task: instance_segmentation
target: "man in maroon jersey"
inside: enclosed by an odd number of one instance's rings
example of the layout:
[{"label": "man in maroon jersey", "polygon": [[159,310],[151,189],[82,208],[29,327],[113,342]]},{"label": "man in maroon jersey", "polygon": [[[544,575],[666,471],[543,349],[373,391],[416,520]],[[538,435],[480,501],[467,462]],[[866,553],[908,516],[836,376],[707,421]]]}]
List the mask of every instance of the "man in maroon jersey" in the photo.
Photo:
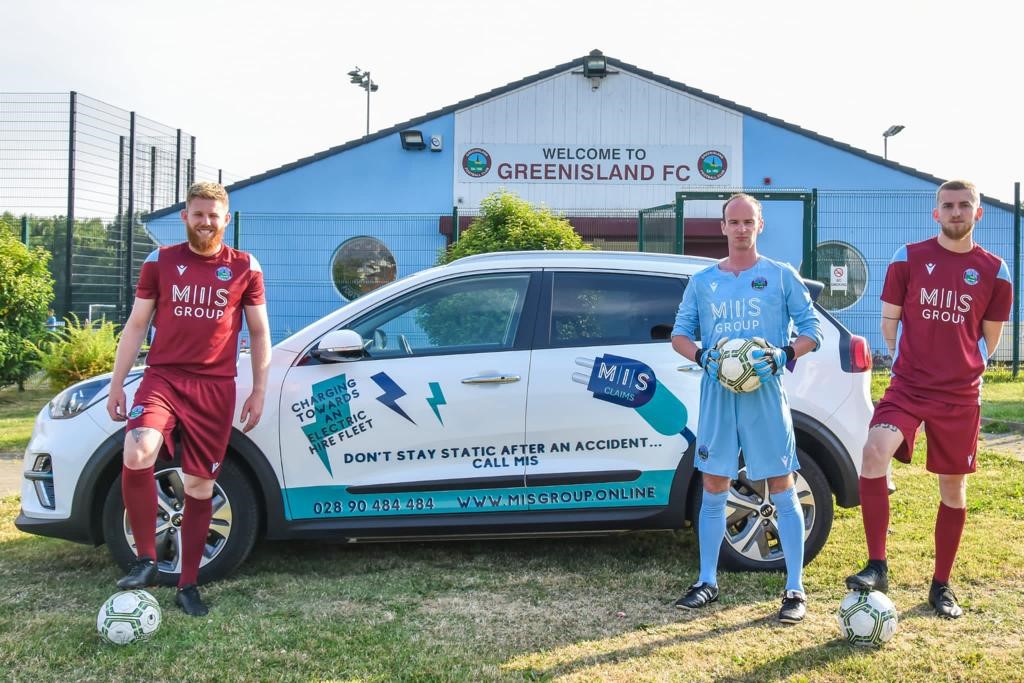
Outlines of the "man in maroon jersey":
[{"label": "man in maroon jersey", "polygon": [[938,475],[940,499],[935,528],[935,565],[928,601],[940,617],[957,618],[963,613],[948,583],[966,519],[966,475],[976,470],[976,452],[980,423],[980,384],[989,357],[994,353],[1012,306],[1012,284],[1006,262],[973,242],[973,228],[983,213],[977,189],[970,181],[954,180],[940,185],[933,216],[942,228],[936,237],[899,248],[889,264],[882,293],[882,333],[893,360],[891,383],[875,410],[864,449],[859,491],[869,559],[866,568],[846,579],[848,589],[888,591],[886,536],[889,524],[889,505],[886,473],[892,458],[910,463],[917,429],[923,421],[927,440],[927,470]]},{"label": "man in maroon jersey", "polygon": [[[157,494],[153,467],[159,454],[171,459],[171,450],[177,450],[184,476],[185,507],[180,532],[181,573],[175,601],[191,617],[208,614],[196,586],[211,519],[214,482],[226,452],[233,420],[238,339],[244,313],[251,340],[253,387],[239,414],[244,433],[257,426],[262,415],[270,357],[270,340],[261,267],[253,256],[222,244],[223,235],[230,218],[227,193],[220,184],[200,182],[190,188],[182,215],[188,241],[153,251],[142,266],[133,308],[119,340],[107,409],[112,420],[127,421],[123,457],[122,492],[138,555],[128,574],[117,582],[118,588],[131,589],[155,584],[158,574],[155,534]],[[155,331],[147,367],[131,408],[127,410],[123,385],[152,321]]]}]

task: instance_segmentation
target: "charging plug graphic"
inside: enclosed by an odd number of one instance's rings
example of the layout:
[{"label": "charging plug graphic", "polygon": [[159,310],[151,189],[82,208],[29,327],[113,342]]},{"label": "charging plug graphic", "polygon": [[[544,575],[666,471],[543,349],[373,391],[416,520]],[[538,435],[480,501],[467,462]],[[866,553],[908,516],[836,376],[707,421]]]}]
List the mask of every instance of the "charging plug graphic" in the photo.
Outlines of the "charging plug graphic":
[{"label": "charging plug graphic", "polygon": [[571,375],[573,381],[587,386],[594,398],[621,406],[634,408],[655,431],[666,436],[683,435],[688,444],[695,443],[696,437],[686,425],[688,417],[686,406],[666,387],[658,383],[654,371],[647,365],[637,360],[610,354],[605,354],[595,359],[577,358],[575,362],[578,366],[589,369],[589,373],[576,372]]}]

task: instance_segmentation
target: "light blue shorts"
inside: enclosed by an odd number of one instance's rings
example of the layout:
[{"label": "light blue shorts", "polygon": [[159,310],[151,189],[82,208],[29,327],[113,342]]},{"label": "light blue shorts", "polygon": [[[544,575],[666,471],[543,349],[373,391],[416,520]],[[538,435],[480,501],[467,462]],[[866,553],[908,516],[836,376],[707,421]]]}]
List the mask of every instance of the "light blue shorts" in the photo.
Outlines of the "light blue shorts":
[{"label": "light blue shorts", "polygon": [[748,479],[757,480],[786,475],[799,469],[789,403],[778,377],[769,378],[757,391],[744,394],[734,394],[706,375],[702,378],[699,422],[694,467],[705,473],[735,478],[739,468],[739,456],[742,449]]}]

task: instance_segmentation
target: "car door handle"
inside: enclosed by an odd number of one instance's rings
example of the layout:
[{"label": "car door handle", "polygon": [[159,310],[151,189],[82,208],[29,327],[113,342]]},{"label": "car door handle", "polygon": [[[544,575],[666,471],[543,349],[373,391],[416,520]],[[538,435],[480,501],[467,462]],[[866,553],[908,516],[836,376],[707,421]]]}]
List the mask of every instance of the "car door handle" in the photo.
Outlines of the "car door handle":
[{"label": "car door handle", "polygon": [[687,363],[677,367],[677,371],[684,372],[702,372],[703,370],[701,367],[694,363]]},{"label": "car door handle", "polygon": [[460,381],[464,384],[505,384],[517,382],[521,379],[519,375],[492,375],[490,376],[481,376],[465,378]]}]

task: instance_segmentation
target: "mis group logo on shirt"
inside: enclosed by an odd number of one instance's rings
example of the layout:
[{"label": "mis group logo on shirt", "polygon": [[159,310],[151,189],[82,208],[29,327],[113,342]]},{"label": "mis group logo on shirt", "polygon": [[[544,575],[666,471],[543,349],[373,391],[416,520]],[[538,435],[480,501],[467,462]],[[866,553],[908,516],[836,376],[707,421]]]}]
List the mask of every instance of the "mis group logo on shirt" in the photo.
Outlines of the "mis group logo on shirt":
[{"label": "mis group logo on shirt", "polygon": [[232,275],[231,269],[225,266],[221,266],[216,271],[216,277],[220,280],[225,282],[231,279]]}]

